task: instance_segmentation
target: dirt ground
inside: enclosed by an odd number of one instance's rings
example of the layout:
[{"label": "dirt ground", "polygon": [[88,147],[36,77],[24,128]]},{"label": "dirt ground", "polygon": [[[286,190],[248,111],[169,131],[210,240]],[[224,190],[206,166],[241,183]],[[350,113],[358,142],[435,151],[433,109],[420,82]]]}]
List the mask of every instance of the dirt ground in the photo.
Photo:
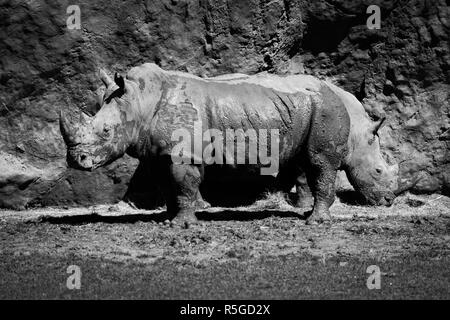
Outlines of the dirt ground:
[{"label": "dirt ground", "polygon": [[[333,222],[315,226],[306,225],[302,213],[274,195],[245,208],[211,208],[197,214],[203,224],[186,229],[173,228],[168,224],[163,210],[148,211],[135,209],[124,203],[83,208],[46,208],[23,211],[0,211],[0,299],[139,298],[162,299],[253,299],[388,298],[411,298],[450,299],[449,247],[450,241],[450,198],[440,195],[417,195],[407,194],[397,198],[392,207],[372,207],[347,204],[337,200],[331,210]],[[69,290],[66,285],[69,265],[79,266],[81,271],[81,289]],[[369,276],[366,269],[371,265],[377,265],[381,272],[381,288],[369,290],[366,283]]]}]

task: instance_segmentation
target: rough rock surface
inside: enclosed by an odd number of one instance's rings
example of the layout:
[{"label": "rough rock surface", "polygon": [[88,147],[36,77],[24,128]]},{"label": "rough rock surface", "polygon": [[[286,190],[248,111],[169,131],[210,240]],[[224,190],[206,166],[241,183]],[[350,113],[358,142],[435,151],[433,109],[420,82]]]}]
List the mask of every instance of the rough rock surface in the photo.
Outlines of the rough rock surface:
[{"label": "rough rock surface", "polygon": [[[358,96],[374,119],[387,115],[389,124],[380,132],[383,150],[390,162],[402,161],[401,176],[407,181],[414,172],[423,171],[422,178],[415,188],[415,192],[450,192],[450,98],[450,48],[449,44],[450,10],[448,1],[408,0],[387,1],[321,0],[316,1],[296,0],[186,0],[76,1],[81,11],[81,30],[69,30],[66,24],[69,1],[36,0],[32,1],[7,0],[0,3],[0,207],[20,208],[33,205],[89,204],[114,202],[124,197],[138,162],[128,156],[96,172],[81,172],[66,168],[64,144],[58,126],[58,112],[62,109],[74,114],[83,110],[92,113],[96,112],[96,91],[102,85],[95,75],[98,67],[121,72],[144,62],[154,62],[166,69],[186,71],[201,76],[211,76],[237,72],[250,74],[266,71],[280,74],[305,73],[329,79]],[[366,25],[367,6],[376,3],[381,7],[381,29],[369,30]],[[146,198],[140,189],[129,197]]]}]

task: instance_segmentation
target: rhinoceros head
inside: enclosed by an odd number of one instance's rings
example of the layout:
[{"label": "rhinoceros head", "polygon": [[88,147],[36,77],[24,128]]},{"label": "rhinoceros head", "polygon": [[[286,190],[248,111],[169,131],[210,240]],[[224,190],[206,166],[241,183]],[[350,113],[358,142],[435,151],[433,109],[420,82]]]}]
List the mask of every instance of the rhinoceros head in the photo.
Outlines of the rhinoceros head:
[{"label": "rhinoceros head", "polygon": [[347,176],[355,189],[371,204],[390,205],[394,200],[398,187],[397,183],[398,179],[398,165],[388,165],[383,158],[380,149],[380,141],[378,132],[385,122],[385,117],[376,122],[372,122],[366,117],[361,117],[357,123],[352,123],[351,133],[349,139],[349,154],[346,163],[346,169]]},{"label": "rhinoceros head", "polygon": [[67,161],[69,166],[80,169],[91,170],[109,163],[122,156],[125,152],[132,142],[136,133],[136,117],[134,113],[133,103],[135,102],[135,91],[131,82],[116,74],[114,81],[102,70],[99,71],[100,77],[106,87],[105,93],[101,102],[101,108],[92,118],[81,111],[79,122],[75,124],[71,123],[61,111],[60,118],[60,129],[67,147]]}]

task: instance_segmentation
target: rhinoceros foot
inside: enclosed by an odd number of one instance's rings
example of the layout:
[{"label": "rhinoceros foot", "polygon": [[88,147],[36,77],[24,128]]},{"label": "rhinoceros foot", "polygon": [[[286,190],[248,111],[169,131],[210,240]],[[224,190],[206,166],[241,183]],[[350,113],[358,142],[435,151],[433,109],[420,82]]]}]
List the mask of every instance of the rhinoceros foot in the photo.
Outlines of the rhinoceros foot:
[{"label": "rhinoceros foot", "polygon": [[180,227],[186,229],[195,225],[199,224],[199,222],[195,214],[195,210],[193,209],[184,209],[179,212],[171,221],[171,226],[174,227]]},{"label": "rhinoceros foot", "polygon": [[211,204],[208,202],[202,199],[199,199],[195,201],[195,207],[198,209],[206,209],[211,207]]},{"label": "rhinoceros foot", "polygon": [[331,221],[331,216],[327,215],[312,215],[306,219],[306,224],[309,225],[316,225]]},{"label": "rhinoceros foot", "polygon": [[308,225],[314,225],[321,224],[326,222],[330,222],[332,219],[328,209],[326,209],[318,210],[316,207],[308,217],[307,216],[306,223]]}]

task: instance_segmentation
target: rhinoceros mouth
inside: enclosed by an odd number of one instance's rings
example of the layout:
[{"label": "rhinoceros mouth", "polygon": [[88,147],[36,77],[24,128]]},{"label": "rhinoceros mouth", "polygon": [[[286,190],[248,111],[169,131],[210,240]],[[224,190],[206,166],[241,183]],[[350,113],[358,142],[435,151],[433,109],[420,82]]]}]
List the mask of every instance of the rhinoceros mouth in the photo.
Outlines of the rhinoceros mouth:
[{"label": "rhinoceros mouth", "polygon": [[83,157],[79,155],[77,156],[73,156],[68,153],[67,158],[67,163],[70,168],[72,168],[84,171],[91,171],[94,169],[95,165],[95,164],[91,162],[90,164],[86,163],[87,162],[83,159],[80,158]]},{"label": "rhinoceros mouth", "polygon": [[394,193],[392,192],[382,192],[374,194],[370,193],[362,194],[365,200],[368,205],[377,206],[379,205],[388,206],[388,207],[392,205],[396,197]]},{"label": "rhinoceros mouth", "polygon": [[393,203],[395,199],[395,195],[393,193],[389,193],[389,194],[383,196],[380,201],[380,204],[386,206],[390,207]]}]

